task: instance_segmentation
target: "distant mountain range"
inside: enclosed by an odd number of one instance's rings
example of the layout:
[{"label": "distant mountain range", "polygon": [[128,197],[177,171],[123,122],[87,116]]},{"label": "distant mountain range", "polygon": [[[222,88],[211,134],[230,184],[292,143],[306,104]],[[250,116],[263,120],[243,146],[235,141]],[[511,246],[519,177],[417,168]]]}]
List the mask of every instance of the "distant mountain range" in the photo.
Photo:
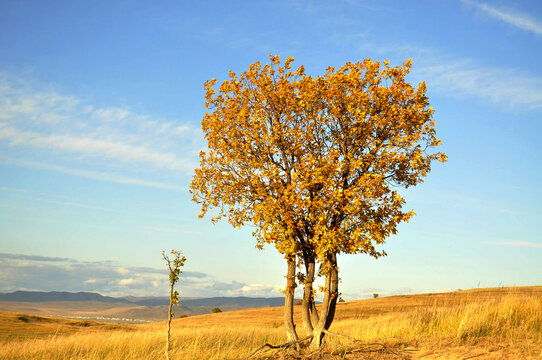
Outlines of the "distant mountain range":
[{"label": "distant mountain range", "polygon": [[[28,302],[32,302],[85,301],[94,301],[110,303],[126,303],[151,307],[165,305],[169,305],[169,297],[135,297],[131,296],[125,297],[116,297],[104,296],[98,293],[90,292],[60,292],[54,291],[50,292],[34,291],[17,291],[12,293],[0,293],[0,301]],[[182,305],[191,306],[202,306],[209,307],[232,306],[243,308],[276,307],[284,305],[284,298],[280,297],[268,298],[236,297],[212,297],[208,298],[181,298]]]},{"label": "distant mountain range", "polygon": [[[85,317],[93,319],[120,319],[124,321],[142,322],[147,321],[158,321],[167,318],[167,307],[169,303],[169,297],[111,297],[92,292],[67,292],[17,291],[10,293],[0,293],[0,311],[24,312],[39,315],[51,315],[69,317]],[[181,298],[181,303],[175,306],[175,312],[179,315],[186,315],[191,316],[211,313],[213,308],[218,307],[223,311],[232,311],[252,308],[273,307],[281,306],[285,303],[283,297],[266,298],[238,297],[212,297],[208,298]]]},{"label": "distant mountain range", "polygon": [[68,301],[97,301],[113,303],[126,302],[128,301],[124,298],[118,298],[106,296],[97,293],[89,292],[79,292],[75,293],[69,292],[58,292],[54,291],[50,292],[32,291],[17,291],[12,293],[0,293],[0,301],[30,302],[45,302]]}]

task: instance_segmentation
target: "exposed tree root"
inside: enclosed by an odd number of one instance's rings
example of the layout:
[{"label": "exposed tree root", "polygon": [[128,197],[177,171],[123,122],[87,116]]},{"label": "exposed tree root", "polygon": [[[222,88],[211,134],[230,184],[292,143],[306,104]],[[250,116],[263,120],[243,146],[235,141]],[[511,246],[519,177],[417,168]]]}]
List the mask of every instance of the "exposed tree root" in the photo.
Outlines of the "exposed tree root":
[{"label": "exposed tree root", "polygon": [[[279,349],[278,352],[268,356],[264,356],[263,359],[303,360],[308,359],[315,360],[320,359],[325,360],[330,359],[352,359],[346,355],[353,355],[355,359],[367,359],[365,358],[375,359],[375,356],[384,359],[410,359],[409,353],[418,350],[410,349],[396,349],[381,343],[363,343],[362,341],[340,334],[327,331],[324,331],[327,335],[340,337],[348,340],[356,345],[351,348],[331,351],[323,349],[319,349],[306,353],[300,352],[298,346],[308,340],[312,339],[312,335],[307,337],[279,345],[265,344],[253,352],[247,359],[248,360],[263,350]],[[290,350],[294,351],[286,352]]]},{"label": "exposed tree root", "polygon": [[307,337],[297,340],[278,345],[274,345],[270,344],[267,343],[262,346],[254,351],[251,355],[247,357],[247,360],[266,348],[273,349],[287,350],[291,349],[301,343],[308,340],[312,339],[312,336],[307,336]]},{"label": "exposed tree root", "polygon": [[332,351],[329,355],[342,355],[343,357],[348,354],[365,353],[370,353],[391,354],[401,359],[405,358],[403,355],[406,353],[417,350],[410,349],[406,350],[400,350],[394,349],[381,343],[364,343],[359,340],[352,338],[348,336],[336,333],[330,332],[326,330],[325,333],[329,335],[344,338],[352,342],[353,343],[360,344],[360,346],[349,350],[337,351]]}]

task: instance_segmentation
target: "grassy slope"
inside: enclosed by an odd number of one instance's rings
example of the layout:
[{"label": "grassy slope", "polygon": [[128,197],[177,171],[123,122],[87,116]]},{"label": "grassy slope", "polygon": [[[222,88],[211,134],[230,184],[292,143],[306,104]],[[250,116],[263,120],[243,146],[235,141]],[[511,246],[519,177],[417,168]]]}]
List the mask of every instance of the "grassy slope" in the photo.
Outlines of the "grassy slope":
[{"label": "grassy slope", "polygon": [[[31,314],[46,317],[77,318],[100,321],[108,321],[103,318],[108,318],[115,322],[122,322],[132,324],[153,322],[166,320],[168,305],[142,305],[126,302],[114,302],[81,300],[75,301],[34,301],[30,302],[20,301],[0,301],[0,309],[4,311]],[[231,311],[253,307],[262,307],[263,301],[252,301],[243,298],[209,299],[186,298],[180,306],[175,306],[174,311],[178,314],[184,314],[191,316],[211,313],[211,309],[218,306],[224,311]],[[135,300],[144,300],[144,298],[131,298]],[[118,319],[125,319],[123,322]]]},{"label": "grassy slope", "polygon": [[[441,294],[427,294],[370,299],[338,304],[336,319],[330,330],[358,339],[365,343],[381,343],[408,358],[437,359],[462,359],[475,355],[476,359],[509,358],[542,358],[542,286],[516,288],[479,289]],[[101,359],[131,359],[160,358],[163,354],[165,334],[165,323],[128,326],[43,318],[27,316],[21,320],[21,314],[0,313],[0,359],[45,359],[68,358]],[[264,343],[280,344],[285,340],[282,324],[282,308],[261,308],[197,316],[175,320],[172,329],[172,359],[239,359],[245,357]],[[341,337],[328,337],[328,349],[346,349],[355,346]],[[364,353],[344,358],[399,358],[394,355]],[[401,352],[405,347],[413,352]],[[299,318],[299,307],[295,314]]]},{"label": "grassy slope", "polygon": [[136,327],[123,325],[97,322],[93,321],[84,321],[37,316],[20,313],[4,312],[0,312],[0,341],[4,342],[16,342],[42,338],[48,338],[52,336],[73,335],[79,333],[88,333],[110,331],[115,330],[134,331]]}]

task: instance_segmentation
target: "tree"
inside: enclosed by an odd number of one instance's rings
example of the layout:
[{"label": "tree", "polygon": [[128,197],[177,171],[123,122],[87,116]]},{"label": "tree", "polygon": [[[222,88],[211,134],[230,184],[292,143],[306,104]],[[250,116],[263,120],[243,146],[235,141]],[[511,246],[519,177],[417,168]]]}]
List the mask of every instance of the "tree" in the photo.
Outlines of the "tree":
[{"label": "tree", "polygon": [[[255,226],[253,234],[259,248],[271,243],[284,257],[287,263],[284,319],[289,340],[298,340],[298,335],[293,320],[293,300],[296,278],[304,285],[302,316],[305,329],[311,336],[311,347],[319,347],[333,319],[338,295],[338,274],[337,255],[363,253],[376,257],[386,254],[374,247],[383,243],[387,236],[396,233],[398,224],[411,218],[415,212],[402,210],[405,201],[395,189],[417,185],[429,173],[432,160],[445,161],[447,156],[441,152],[431,153],[431,149],[440,144],[423,82],[415,89],[404,80],[411,67],[410,59],[400,66],[394,67],[367,59],[357,63],[347,63],[338,69],[329,67],[324,75],[313,77],[306,74],[303,66],[292,70],[293,57],[281,63],[279,57],[270,55],[270,63],[263,66],[258,62],[250,65],[249,70],[238,74],[230,71],[229,78],[216,89],[217,80],[213,79],[205,83],[207,112],[201,122],[209,150],[200,152],[200,167],[196,169],[191,185],[193,200],[201,204],[201,218],[211,209],[217,209],[212,222],[225,218],[236,228],[247,224]],[[325,277],[322,304],[318,312],[314,303],[314,279],[319,275]],[[296,268],[303,269],[297,275]]]},{"label": "tree", "polygon": [[215,307],[210,310],[214,313],[219,313],[223,311],[218,307]]},{"label": "tree", "polygon": [[162,257],[166,262],[168,269],[169,273],[170,289],[170,299],[168,311],[167,334],[166,350],[165,351],[166,359],[169,359],[170,341],[170,335],[171,323],[172,319],[175,314],[172,310],[173,306],[179,302],[178,295],[179,295],[178,291],[174,290],[174,285],[178,282],[180,273],[182,273],[181,268],[184,264],[186,260],[186,257],[182,255],[180,251],[172,250],[171,253],[173,255],[173,259],[169,258],[163,250],[162,253]]}]

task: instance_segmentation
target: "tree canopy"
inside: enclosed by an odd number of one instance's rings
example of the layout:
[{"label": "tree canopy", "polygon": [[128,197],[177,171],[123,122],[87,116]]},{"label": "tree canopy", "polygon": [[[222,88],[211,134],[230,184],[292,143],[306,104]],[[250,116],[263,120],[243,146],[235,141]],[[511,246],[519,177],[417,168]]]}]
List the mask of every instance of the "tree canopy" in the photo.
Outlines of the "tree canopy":
[{"label": "tree canopy", "polygon": [[[356,63],[347,63],[339,68],[329,67],[324,75],[314,77],[307,74],[303,66],[292,69],[293,58],[288,58],[281,64],[279,56],[270,55],[270,63],[263,65],[258,62],[250,65],[249,70],[238,74],[230,71],[229,76],[217,89],[217,81],[213,79],[205,83],[207,111],[202,121],[202,127],[209,149],[200,153],[200,167],[196,170],[191,186],[192,198],[201,204],[201,217],[212,208],[218,209],[212,221],[226,218],[235,228],[248,224],[255,226],[254,234],[258,248],[271,243],[290,262],[305,266],[305,273],[298,278],[305,284],[305,326],[312,331],[311,312],[319,330],[329,327],[330,319],[315,319],[312,286],[316,264],[320,264],[320,273],[327,277],[323,308],[328,304],[332,314],[337,297],[337,255],[363,253],[376,257],[385,255],[374,246],[383,243],[387,236],[396,233],[398,224],[411,218],[415,212],[403,210],[404,201],[397,189],[417,185],[430,172],[432,160],[446,161],[446,154],[430,151],[440,144],[423,82],[415,88],[404,79],[411,69],[411,60],[392,68],[387,61],[380,63],[369,59]],[[292,275],[289,264],[287,292],[293,293]]]}]

